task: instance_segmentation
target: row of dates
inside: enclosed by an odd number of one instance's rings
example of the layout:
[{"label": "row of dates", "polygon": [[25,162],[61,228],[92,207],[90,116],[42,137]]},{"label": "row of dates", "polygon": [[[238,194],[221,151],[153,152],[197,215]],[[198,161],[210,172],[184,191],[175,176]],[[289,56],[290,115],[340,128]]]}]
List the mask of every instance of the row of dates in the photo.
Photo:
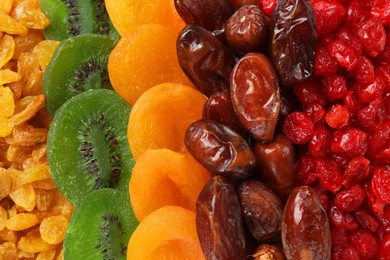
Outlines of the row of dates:
[{"label": "row of dates", "polygon": [[[177,53],[180,66],[198,89],[209,98],[203,109],[203,119],[196,121],[187,128],[184,142],[193,157],[211,172],[212,177],[203,189],[197,201],[196,224],[202,249],[207,259],[247,259],[248,255],[255,253],[251,248],[254,240],[255,247],[261,244],[255,256],[261,259],[331,259],[331,242],[329,225],[326,213],[315,190],[306,186],[294,188],[294,147],[284,135],[278,134],[276,129],[291,106],[284,95],[293,86],[308,79],[312,73],[316,40],[314,12],[309,0],[279,0],[270,18],[262,11],[258,0],[175,0],[176,9],[187,25],[181,32],[177,40]],[[265,244],[271,241],[277,241],[280,236],[282,240],[283,252],[277,247]]]}]

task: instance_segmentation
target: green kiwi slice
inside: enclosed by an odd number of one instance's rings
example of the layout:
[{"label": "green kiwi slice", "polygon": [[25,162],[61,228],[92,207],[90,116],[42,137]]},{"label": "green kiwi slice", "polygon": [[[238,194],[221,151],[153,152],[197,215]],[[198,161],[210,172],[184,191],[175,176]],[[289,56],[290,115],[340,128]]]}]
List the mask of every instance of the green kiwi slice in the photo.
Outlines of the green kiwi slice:
[{"label": "green kiwi slice", "polygon": [[62,40],[79,35],[92,33],[96,34],[109,35],[118,40],[120,36],[112,24],[107,13],[104,0],[40,0],[40,7],[42,11],[50,19],[50,25],[44,30],[45,38],[53,40]]},{"label": "green kiwi slice", "polygon": [[130,177],[134,164],[134,160],[129,149],[126,130],[131,107],[112,90],[100,89],[93,89],[76,96],[65,102],[55,115],[49,130],[47,144],[48,148],[47,155],[52,178],[60,191],[76,207],[83,197],[94,190],[104,188],[112,188],[127,191]]},{"label": "green kiwi slice", "polygon": [[66,100],[83,92],[89,89],[97,89],[101,88],[112,89],[108,74],[107,68],[108,58],[112,49],[114,48],[115,42],[111,37],[93,34],[86,34],[71,38],[63,41],[56,50],[44,73],[42,83],[43,87],[43,91],[46,96],[46,108],[53,117],[55,112]]},{"label": "green kiwi slice", "polygon": [[88,194],[76,208],[70,221],[64,240],[64,259],[80,260],[93,259],[126,259],[128,242],[131,235],[139,224],[131,208],[128,193],[112,189],[101,189]]}]

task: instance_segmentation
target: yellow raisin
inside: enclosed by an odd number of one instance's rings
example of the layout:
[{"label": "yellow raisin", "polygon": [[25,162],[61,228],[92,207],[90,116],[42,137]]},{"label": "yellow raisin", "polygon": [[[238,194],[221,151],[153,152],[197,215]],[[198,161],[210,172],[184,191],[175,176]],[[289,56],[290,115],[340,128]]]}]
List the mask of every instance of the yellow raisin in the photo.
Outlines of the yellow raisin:
[{"label": "yellow raisin", "polygon": [[9,13],[12,7],[13,1],[14,0],[1,0],[0,3],[0,11],[2,11],[6,14],[10,14]]},{"label": "yellow raisin", "polygon": [[39,229],[35,229],[35,230],[28,232],[25,236],[21,237],[19,241],[18,242],[18,248],[23,251],[30,253],[36,253],[55,249],[54,245],[49,244],[42,239],[39,232]]},{"label": "yellow raisin", "polygon": [[[2,68],[5,64],[9,63],[8,62],[12,57],[14,53],[15,45],[15,43],[12,36],[5,34],[0,40],[0,68]],[[0,12],[0,31],[1,29],[1,14]]]},{"label": "yellow raisin", "polygon": [[38,224],[38,218],[36,215],[29,213],[19,213],[13,217],[8,219],[6,223],[6,226],[9,230],[18,231],[24,230],[28,228],[32,227],[37,224]]},{"label": "yellow raisin", "polygon": [[32,151],[32,149],[31,147],[27,147],[15,145],[11,145],[8,147],[7,154],[7,160],[11,162],[22,162],[29,157]]},{"label": "yellow raisin", "polygon": [[15,243],[11,242],[5,242],[1,244],[0,245],[0,259],[9,260],[19,259],[18,258],[18,251],[16,246]]},{"label": "yellow raisin", "polygon": [[0,13],[0,30],[1,32],[5,32],[9,34],[24,35],[27,33],[27,27],[21,24],[16,21],[10,16],[4,13]]},{"label": "yellow raisin", "polygon": [[64,260],[64,253],[62,248],[56,259],[57,260]]},{"label": "yellow raisin", "polygon": [[12,143],[8,143],[13,145],[30,146],[34,146],[41,143],[45,142],[46,140],[48,130],[44,128],[35,128],[30,125],[26,123],[23,123],[13,128],[13,136]]},{"label": "yellow raisin", "polygon": [[53,260],[55,258],[56,250],[50,250],[48,251],[40,252],[37,256],[36,260]]},{"label": "yellow raisin", "polygon": [[53,190],[38,189],[38,188],[34,190],[36,195],[36,206],[39,211],[46,211],[50,209],[52,205],[55,198],[55,192],[51,191]]},{"label": "yellow raisin", "polygon": [[12,180],[11,178],[5,170],[0,170],[0,201],[4,198],[8,196],[8,195],[11,191],[12,187]]},{"label": "yellow raisin", "polygon": [[43,71],[39,70],[36,70],[31,73],[31,74],[23,89],[22,94],[23,96],[27,96],[36,95],[42,94],[42,85]]},{"label": "yellow raisin", "polygon": [[16,243],[18,238],[16,232],[11,230],[9,230],[6,228],[0,231],[0,241],[7,241],[11,242]]},{"label": "yellow raisin", "polygon": [[1,205],[0,208],[0,231],[2,231],[6,226],[7,216],[7,212]]},{"label": "yellow raisin", "polygon": [[44,40],[39,43],[34,47],[33,52],[34,59],[38,62],[43,70],[46,68],[50,61],[52,56],[60,43],[60,41],[48,40]]},{"label": "yellow raisin", "polygon": [[10,198],[18,205],[22,207],[28,211],[32,211],[34,208],[36,203],[35,198],[35,192],[31,184],[27,184],[22,186],[18,186],[16,190],[9,194]]},{"label": "yellow raisin", "polygon": [[62,215],[57,215],[59,216],[50,216],[44,219],[41,223],[39,228],[41,236],[43,240],[50,244],[57,244],[63,241],[67,227],[69,223],[67,218],[66,217]]},{"label": "yellow raisin", "polygon": [[18,258],[21,259],[30,259],[35,258],[35,253],[31,253],[20,250],[18,253]]},{"label": "yellow raisin", "polygon": [[8,84],[9,83],[19,81],[21,77],[17,72],[12,71],[9,69],[3,69],[5,70],[0,70],[0,85]]},{"label": "yellow raisin", "polygon": [[0,115],[4,116],[5,117],[9,117],[13,115],[15,107],[13,94],[10,88],[8,87],[4,87],[0,86]]},{"label": "yellow raisin", "polygon": [[[10,117],[9,121],[9,125],[13,127],[27,121],[33,117],[44,105],[45,100],[45,96],[43,95],[38,95],[36,96],[29,96],[22,99],[18,101],[15,105],[15,113],[14,115]],[[17,112],[20,108],[18,103],[22,101],[22,102],[26,100],[23,99],[27,99],[32,102],[30,102],[25,106],[23,110],[16,114],[16,110]],[[23,105],[20,106],[23,107]]]},{"label": "yellow raisin", "polygon": [[5,137],[11,134],[12,132],[12,127],[10,127],[8,121],[9,123],[9,118],[4,116],[0,115],[0,137]]},{"label": "yellow raisin", "polygon": [[14,59],[18,59],[21,53],[27,53],[31,51],[40,41],[44,40],[44,36],[41,30],[28,30],[27,34],[24,36],[18,36],[14,37],[15,47],[13,58]]},{"label": "yellow raisin", "polygon": [[20,15],[19,22],[24,25],[28,28],[35,29],[43,29],[49,25],[50,23],[49,19],[46,16],[46,15],[39,10],[31,10],[25,12]]},{"label": "yellow raisin", "polygon": [[53,179],[45,179],[47,180],[36,181],[32,183],[33,188],[36,189],[36,188],[48,190],[56,189],[57,187],[53,181],[51,180]]}]

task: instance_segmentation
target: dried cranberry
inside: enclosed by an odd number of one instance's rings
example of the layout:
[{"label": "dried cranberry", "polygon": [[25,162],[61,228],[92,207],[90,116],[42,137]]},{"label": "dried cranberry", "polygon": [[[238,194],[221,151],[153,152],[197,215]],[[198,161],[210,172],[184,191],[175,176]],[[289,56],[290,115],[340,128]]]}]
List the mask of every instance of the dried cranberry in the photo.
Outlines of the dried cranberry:
[{"label": "dried cranberry", "polygon": [[349,240],[345,229],[334,226],[331,226],[331,232],[332,246],[335,247],[342,247],[348,244]]},{"label": "dried cranberry", "polygon": [[314,124],[317,125],[322,124],[324,121],[326,113],[326,110],[319,104],[315,103],[306,108],[305,111],[312,119]]},{"label": "dried cranberry", "polygon": [[329,213],[329,218],[332,224],[336,227],[342,229],[351,231],[352,230],[356,230],[358,226],[358,224],[352,215],[347,213],[343,213],[334,205],[333,204],[330,208]]},{"label": "dried cranberry", "polygon": [[[381,80],[385,86],[385,90],[386,92],[390,92],[390,64],[381,64],[375,68],[375,77]],[[390,36],[388,37],[389,39],[390,37]],[[389,61],[390,63],[390,60]]]},{"label": "dried cranberry", "polygon": [[372,160],[373,160],[377,163],[385,164],[387,162],[389,165],[390,161],[390,156],[386,157],[386,152],[387,150],[387,155],[390,145],[390,120],[386,120],[378,130],[370,136],[368,143],[368,154]]},{"label": "dried cranberry", "polygon": [[341,169],[338,165],[337,163],[332,160],[327,158],[326,158],[321,159],[319,158],[315,160],[316,162],[316,174],[319,178],[321,187],[322,187],[333,193],[335,193],[341,189],[342,185],[342,173]]},{"label": "dried cranberry", "polygon": [[388,260],[388,258],[390,254],[390,234],[386,234],[381,242],[379,252],[379,260]]},{"label": "dried cranberry", "polygon": [[322,90],[321,85],[315,82],[311,81],[306,81],[295,86],[293,90],[296,95],[301,103],[305,106],[309,106],[314,103],[317,103],[323,106],[327,105],[326,104],[326,98],[325,94]]},{"label": "dried cranberry", "polygon": [[374,170],[374,174],[371,182],[372,184],[372,190],[376,197],[385,203],[390,203],[390,170],[383,168],[378,168]]},{"label": "dried cranberry", "polygon": [[309,185],[313,183],[317,178],[318,176],[314,173],[316,173],[316,165],[315,161],[311,156],[303,155],[298,160],[295,171],[296,173],[296,177],[295,181],[297,186],[304,185]]},{"label": "dried cranberry", "polygon": [[368,20],[361,23],[357,32],[359,38],[363,45],[365,52],[369,55],[373,57],[377,56],[379,52],[383,51],[385,47],[386,39],[386,32],[383,26],[378,19],[372,18]]},{"label": "dried cranberry", "polygon": [[350,89],[347,93],[347,94],[343,99],[343,101],[348,108],[350,112],[354,113],[358,113],[356,112],[359,111],[362,106],[361,102],[358,97],[357,97],[355,92],[351,90]]},{"label": "dried cranberry", "polygon": [[343,177],[343,186],[347,188],[348,188],[352,185],[357,184],[367,179],[369,175],[369,167],[370,161],[364,157],[360,156],[350,160],[344,172]]},{"label": "dried cranberry", "polygon": [[367,149],[367,134],[359,129],[355,128],[347,128],[338,130],[333,133],[333,137],[331,145],[331,151],[336,154],[342,156],[346,158],[351,158],[364,155]]},{"label": "dried cranberry", "polygon": [[344,27],[340,29],[337,34],[338,38],[350,46],[353,50],[357,56],[361,56],[363,53],[363,48],[362,44],[359,39],[349,28]]},{"label": "dried cranberry", "polygon": [[349,111],[347,107],[339,104],[334,104],[336,105],[331,106],[328,111],[325,117],[325,120],[330,127],[334,129],[339,129],[349,125],[350,115]]},{"label": "dried cranberry", "polygon": [[372,233],[367,230],[363,229],[361,229],[353,233],[350,237],[351,242],[354,246],[360,253],[365,259],[373,259],[373,257],[377,254],[378,250],[378,243],[375,237]]},{"label": "dried cranberry", "polygon": [[316,50],[316,54],[314,60],[314,72],[316,75],[325,76],[330,76],[336,74],[336,73],[338,69],[338,63],[336,59],[331,56],[326,47],[321,44],[318,44]]},{"label": "dried cranberry", "polygon": [[385,119],[385,106],[383,102],[382,98],[378,98],[373,101],[369,103],[366,107],[360,110],[357,115],[359,124],[361,128],[367,132],[372,133],[376,131],[383,123]]},{"label": "dried cranberry", "polygon": [[354,84],[355,92],[356,94],[363,103],[368,103],[374,100],[382,95],[385,89],[385,87],[383,83],[380,79],[376,78],[375,77],[374,81],[368,84],[364,84],[356,83]]},{"label": "dried cranberry", "polygon": [[352,71],[356,68],[358,61],[357,57],[353,51],[347,44],[340,40],[336,40],[329,44],[328,49],[329,53],[338,61],[341,66],[346,68],[348,71]]},{"label": "dried cranberry", "polygon": [[314,124],[312,120],[306,113],[302,112],[294,112],[288,115],[283,126],[283,133],[288,137],[290,141],[296,144],[304,144],[310,141],[314,133]]},{"label": "dried cranberry", "polygon": [[368,84],[373,82],[375,78],[374,69],[372,62],[368,59],[362,56],[358,58],[358,64],[355,71],[353,72],[354,76],[355,79],[361,84]]},{"label": "dried cranberry", "polygon": [[347,88],[346,83],[344,77],[343,77],[339,75],[334,75],[332,76],[323,78],[322,81],[323,86],[326,88],[326,95],[329,100],[332,101],[345,97],[347,94]]},{"label": "dried cranberry", "polygon": [[275,7],[277,0],[259,0],[264,12],[269,16],[271,16]]},{"label": "dried cranberry", "polygon": [[316,1],[313,5],[314,10],[316,18],[316,27],[317,35],[320,35],[328,33],[338,28],[342,21],[346,12],[345,8],[339,3],[335,1]]},{"label": "dried cranberry", "polygon": [[360,209],[356,211],[354,215],[358,223],[364,228],[369,230],[374,233],[378,230],[379,226],[379,222],[378,221],[374,216],[370,215],[367,211],[363,209]]},{"label": "dried cranberry", "polygon": [[320,125],[315,129],[313,138],[311,140],[308,145],[308,150],[310,154],[314,157],[322,157],[327,155],[330,151],[331,140],[332,136],[331,132],[327,129],[325,125]]},{"label": "dried cranberry", "polygon": [[339,259],[357,260],[360,260],[361,258],[360,253],[351,245],[349,245],[345,247],[339,257],[340,257]]},{"label": "dried cranberry", "polygon": [[335,205],[339,208],[341,212],[346,213],[352,212],[353,211],[357,209],[363,204],[364,200],[364,192],[362,188],[358,185],[356,184],[345,190],[341,191],[336,194],[335,201]]},{"label": "dried cranberry", "polygon": [[367,8],[362,5],[359,1],[355,0],[352,0],[347,8],[346,21],[347,26],[356,27],[362,22],[368,18],[369,14]]}]

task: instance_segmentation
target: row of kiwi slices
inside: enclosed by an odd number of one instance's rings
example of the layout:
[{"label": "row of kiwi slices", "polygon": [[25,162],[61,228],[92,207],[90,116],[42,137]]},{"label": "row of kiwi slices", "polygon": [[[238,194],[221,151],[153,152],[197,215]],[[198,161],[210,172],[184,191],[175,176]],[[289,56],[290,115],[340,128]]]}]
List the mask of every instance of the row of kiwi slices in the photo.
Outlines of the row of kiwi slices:
[{"label": "row of kiwi slices", "polygon": [[131,208],[128,189],[129,180],[134,164],[134,160],[129,149],[126,133],[127,123],[131,109],[129,105],[112,90],[107,71],[108,58],[119,37],[112,25],[106,13],[103,0],[41,0],[41,8],[51,20],[51,24],[45,31],[46,39],[62,40],[45,71],[43,78],[43,91],[46,97],[46,107],[53,119],[48,135],[48,150],[47,155],[52,178],[61,192],[75,208],[64,239],[64,259],[125,259],[127,246],[130,236],[139,224]]}]

